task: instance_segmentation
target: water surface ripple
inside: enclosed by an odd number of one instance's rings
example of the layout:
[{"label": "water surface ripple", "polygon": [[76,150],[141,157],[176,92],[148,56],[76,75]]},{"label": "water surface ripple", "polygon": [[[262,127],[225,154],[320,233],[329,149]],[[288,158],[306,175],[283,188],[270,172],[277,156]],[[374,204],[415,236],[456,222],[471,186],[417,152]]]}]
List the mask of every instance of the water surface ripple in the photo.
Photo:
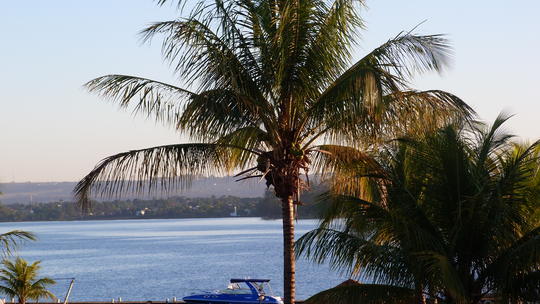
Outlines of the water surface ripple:
[{"label": "water surface ripple", "polygon": [[[98,221],[0,223],[0,232],[16,229],[31,231],[37,234],[39,241],[24,244],[17,253],[29,261],[42,260],[42,274],[55,278],[76,277],[76,282],[70,298],[75,301],[94,300],[108,300],[121,297],[123,301],[136,300],[162,300],[182,297],[201,290],[212,290],[224,288],[228,279],[234,277],[269,278],[275,291],[282,295],[282,248],[281,221],[269,221],[256,218],[219,218],[211,219],[129,220]],[[321,290],[334,286],[346,278],[332,271],[325,265],[316,265],[300,259],[297,266],[297,299],[304,299]],[[316,221],[298,220],[296,232],[297,237],[315,227]],[[62,299],[70,282],[61,279],[51,290]]]}]

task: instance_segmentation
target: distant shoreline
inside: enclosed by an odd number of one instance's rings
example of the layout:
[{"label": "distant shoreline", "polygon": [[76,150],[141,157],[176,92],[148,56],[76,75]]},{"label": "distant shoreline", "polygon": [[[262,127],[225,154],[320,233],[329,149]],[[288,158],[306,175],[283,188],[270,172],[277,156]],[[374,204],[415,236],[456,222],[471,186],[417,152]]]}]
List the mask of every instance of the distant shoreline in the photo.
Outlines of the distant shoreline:
[{"label": "distant shoreline", "polygon": [[278,204],[271,203],[270,211],[264,204],[264,198],[243,198],[231,196],[220,196],[222,197],[198,198],[175,197],[163,199],[142,200],[138,199],[103,202],[93,202],[92,207],[89,213],[83,214],[80,206],[73,202],[61,202],[21,204],[0,205],[0,222],[62,221],[113,220],[162,219],[216,218],[239,217],[252,217],[277,218],[281,214],[276,212],[279,208]]},{"label": "distant shoreline", "polygon": [[[269,194],[264,197],[245,198],[230,196],[199,198],[174,197],[166,199],[140,200],[140,199],[103,202],[93,202],[91,211],[87,214],[83,214],[79,205],[73,202],[62,202],[0,205],[0,222],[39,222],[62,221],[93,221],[155,219],[193,219],[216,218],[233,218],[256,217],[266,220],[281,219],[281,209],[280,202],[274,196]],[[308,219],[317,218],[320,212],[320,205],[310,198],[310,202],[299,208],[299,217]]]},{"label": "distant shoreline", "polygon": [[[273,221],[282,220],[279,218],[267,218],[251,216],[241,216],[236,217],[210,217],[188,218],[132,218],[98,219],[84,219],[62,220],[46,220],[24,221],[0,221],[0,225],[4,224],[13,223],[39,223],[62,222],[87,222],[110,221],[127,221],[150,220],[195,220],[202,219],[200,220],[208,219],[206,220],[215,219],[260,219],[266,221]],[[302,218],[298,220],[312,220],[316,218]],[[41,304],[47,304],[45,303],[40,303]],[[111,303],[109,302],[103,302],[106,303]],[[127,303],[123,301],[122,303]]]},{"label": "distant shoreline", "polygon": [[[282,211],[280,202],[271,190],[264,190],[260,193],[262,185],[258,184],[254,187],[245,187],[236,194],[237,189],[223,188],[230,178],[209,178],[201,180],[198,184],[198,190],[190,194],[200,194],[200,196],[190,196],[184,193],[180,195],[165,197],[144,198],[136,197],[93,202],[90,214],[86,215],[82,214],[80,207],[72,199],[58,199],[51,202],[36,202],[39,198],[32,193],[42,193],[39,195],[58,195],[67,193],[71,196],[74,183],[26,183],[0,184],[0,191],[4,191],[0,198],[0,222],[14,222],[94,220],[151,219],[219,218],[236,217],[260,217],[264,219],[280,219]],[[326,190],[325,186],[313,185],[311,190],[303,193],[302,200],[303,206],[299,207],[299,214],[301,218],[314,218],[319,215],[318,196]],[[10,199],[14,199],[18,195],[29,196],[33,199],[29,202],[10,203]],[[221,192],[215,191],[221,188]]]},{"label": "distant shoreline", "polygon": [[[114,218],[103,218],[91,217],[76,219],[54,220],[22,220],[16,221],[4,220],[0,220],[0,223],[30,223],[41,222],[45,223],[50,222],[72,222],[101,221],[117,221],[140,220],[164,220],[187,219],[212,219],[239,218],[237,219],[246,218],[257,218],[270,221],[277,220],[281,220],[281,218],[272,218],[257,216],[238,216],[234,217],[230,216],[224,216],[222,217],[161,217],[136,217]],[[313,218],[300,218],[303,219],[315,219]],[[42,304],[47,304],[43,303],[39,302]]]}]

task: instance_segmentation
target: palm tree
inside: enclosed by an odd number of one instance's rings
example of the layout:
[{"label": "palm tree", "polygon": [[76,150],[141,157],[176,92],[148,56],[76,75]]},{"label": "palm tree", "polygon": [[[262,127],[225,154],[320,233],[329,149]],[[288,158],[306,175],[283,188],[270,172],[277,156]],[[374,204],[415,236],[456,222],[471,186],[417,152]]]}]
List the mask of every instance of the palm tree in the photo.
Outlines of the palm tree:
[{"label": "palm tree", "polygon": [[41,267],[39,260],[30,265],[22,258],[18,257],[14,262],[7,260],[3,261],[4,268],[0,270],[0,292],[12,297],[18,297],[18,304],[25,304],[27,300],[38,300],[41,298],[49,298],[53,300],[57,298],[47,289],[47,286],[55,284],[56,282],[48,277],[38,278],[38,273]]},{"label": "palm tree", "polygon": [[378,285],[365,285],[331,289],[315,296],[311,300],[315,304],[331,297],[337,303],[357,303],[358,295],[365,295],[363,303],[383,303],[385,298],[397,293],[410,295],[408,303],[423,301],[450,303],[478,303],[485,295],[494,293],[506,301],[537,301],[540,297],[540,225],[533,219],[531,211],[540,208],[540,201],[531,198],[531,193],[537,193],[540,163],[537,151],[540,141],[530,145],[516,145],[511,142],[512,137],[499,129],[506,119],[501,115],[490,128],[459,128],[451,126],[419,139],[403,140],[377,157],[360,156],[343,160],[335,158],[328,160],[350,177],[348,185],[343,186],[344,180],[340,180],[339,195],[332,196],[332,204],[318,228],[301,237],[297,242],[298,252],[317,262],[329,261],[337,269],[390,287]]},{"label": "palm tree", "polygon": [[[422,36],[409,32],[402,32],[351,65],[353,48],[358,32],[364,26],[358,12],[362,1],[350,0],[323,1],[319,0],[201,0],[177,20],[156,23],[141,31],[146,42],[158,35],[164,35],[162,53],[184,83],[185,87],[129,75],[107,75],[88,82],[85,87],[124,107],[172,126],[195,142],[174,144],[124,152],[105,158],[79,182],[75,190],[83,209],[89,208],[89,197],[93,194],[104,196],[132,191],[152,191],[158,188],[164,191],[187,187],[194,176],[235,173],[242,179],[255,177],[265,181],[282,203],[284,254],[284,297],[286,303],[293,303],[295,296],[294,223],[295,212],[302,190],[309,186],[308,171],[317,169],[311,163],[314,155],[328,153],[329,145],[336,151],[341,145],[356,144],[355,138],[365,138],[364,144],[372,143],[373,139],[393,136],[425,126],[435,126],[457,117],[469,116],[473,111],[456,96],[442,91],[416,91],[409,88],[408,78],[413,74],[444,69],[450,51],[447,40],[439,35]],[[159,6],[170,1],[158,0]]]}]

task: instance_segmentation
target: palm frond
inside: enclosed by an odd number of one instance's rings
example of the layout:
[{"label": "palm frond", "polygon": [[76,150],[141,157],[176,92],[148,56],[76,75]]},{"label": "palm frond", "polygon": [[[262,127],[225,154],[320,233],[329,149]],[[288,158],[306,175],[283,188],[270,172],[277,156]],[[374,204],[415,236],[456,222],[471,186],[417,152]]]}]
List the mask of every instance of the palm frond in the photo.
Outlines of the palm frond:
[{"label": "palm frond", "polygon": [[235,147],[216,144],[181,144],[160,146],[121,153],[105,158],[87,175],[78,183],[74,190],[79,203],[86,211],[90,206],[90,197],[93,192],[101,197],[130,192],[140,193],[145,190],[150,191],[159,186],[161,191],[168,191],[176,187],[183,188],[188,187],[192,179],[204,175],[225,173],[229,167],[228,151],[236,149],[242,149],[242,147]]},{"label": "palm frond", "polygon": [[326,228],[318,228],[307,233],[298,239],[296,247],[298,255],[302,255],[311,260],[318,263],[328,262],[332,268],[353,276],[366,278],[376,282],[391,284],[406,285],[410,286],[413,282],[413,277],[407,266],[407,262],[404,256],[400,254],[399,249],[389,244],[378,244],[374,241],[368,240],[367,235],[357,234],[352,229],[343,231]]},{"label": "palm frond", "polygon": [[260,63],[261,59],[255,43],[254,31],[258,28],[260,29],[260,23],[254,21],[253,16],[259,12],[252,1],[248,0],[214,0],[212,3],[214,8],[213,13],[205,18],[219,21],[219,28],[222,33],[221,40],[228,44],[230,48],[236,55],[240,62],[244,64],[243,68],[248,72],[252,79],[265,94],[272,94],[271,83],[268,82],[269,77],[265,77],[267,72],[262,67]]},{"label": "palm frond", "polygon": [[505,133],[501,130],[502,125],[512,117],[504,113],[500,113],[491,126],[486,128],[485,124],[478,124],[475,126],[476,142],[478,142],[477,152],[478,156],[478,166],[483,166],[485,161],[491,156],[490,154],[495,154],[509,145],[509,139],[513,138],[513,135]]},{"label": "palm frond", "polygon": [[255,162],[258,155],[270,147],[268,134],[259,128],[253,127],[246,127],[242,128],[239,128],[226,135],[220,137],[217,143],[218,143],[224,146],[243,147],[246,149],[231,149],[229,152],[229,162],[232,164],[246,164]]},{"label": "palm frond", "polygon": [[[422,120],[413,116],[423,113],[427,114],[439,114],[439,127],[444,126],[440,118],[445,117],[443,113],[453,112],[455,116],[469,116],[473,112],[466,104],[454,95],[440,91],[415,92],[408,89],[406,76],[414,71],[441,70],[445,65],[449,50],[447,41],[441,35],[421,36],[406,33],[401,33],[361,59],[332,82],[309,107],[306,117],[307,125],[318,127],[320,124],[334,130],[333,137],[341,140],[359,137],[378,134],[394,124],[400,124],[393,130],[399,130],[403,124],[410,124],[410,121],[422,122]],[[413,109],[410,116],[404,111],[407,107]],[[357,132],[358,125],[362,128],[364,132]],[[407,118],[404,122],[403,116]]]},{"label": "palm frond", "polygon": [[132,106],[134,114],[141,114],[150,117],[154,117],[156,121],[174,125],[177,123],[177,116],[189,99],[195,97],[195,93],[189,91],[173,85],[140,77],[125,75],[107,75],[92,80],[84,85],[90,92],[94,92],[117,103],[124,109]]},{"label": "palm frond", "polygon": [[368,201],[377,201],[379,197],[378,194],[386,173],[376,159],[367,151],[362,151],[353,147],[334,145],[322,145],[311,148],[313,156],[313,167],[314,171],[320,174],[323,179],[327,180],[332,186],[333,191],[337,193],[350,195],[358,197]]},{"label": "palm frond", "polygon": [[45,278],[41,278],[36,280],[31,284],[29,290],[30,288],[31,292],[29,292],[28,298],[36,300],[38,300],[41,298],[47,298],[52,300],[56,300],[57,298],[52,292],[46,289],[48,285],[52,285],[56,284],[56,281],[50,278],[46,277]]},{"label": "palm frond", "polygon": [[321,227],[330,227],[347,233],[351,232],[353,235],[366,238],[378,244],[389,243],[393,243],[393,240],[385,237],[378,239],[376,234],[374,234],[375,229],[380,228],[380,224],[384,224],[392,220],[393,215],[384,205],[375,200],[371,201],[348,195],[330,194],[326,194],[324,201],[327,205],[321,217]]},{"label": "palm frond", "polygon": [[[404,75],[412,74],[415,70],[421,72],[431,70],[441,71],[446,64],[450,49],[447,41],[442,35],[433,35],[423,36],[406,33],[400,33],[399,35],[383,44],[361,59],[346,71],[329,86],[321,95],[318,100],[346,99],[345,96],[355,98],[364,96],[374,98],[399,91],[406,85]],[[373,102],[366,99],[365,103]]]},{"label": "palm frond", "polygon": [[[320,93],[319,89],[328,83],[328,80],[337,77],[346,67],[349,62],[351,41],[355,38],[356,30],[360,28],[362,23],[357,10],[360,1],[340,0],[331,3],[315,0],[286,2],[281,3],[280,18],[276,34],[280,39],[276,46],[278,50],[277,57],[277,68],[276,81],[279,86],[281,96],[294,96],[294,100],[301,100],[307,97],[315,97]],[[299,102],[294,106],[302,107],[303,103]]]},{"label": "palm frond", "polygon": [[299,69],[299,80],[307,90],[308,95],[316,97],[320,93],[318,89],[328,85],[328,80],[338,78],[348,66],[351,53],[350,47],[355,39],[358,35],[357,31],[364,27],[363,21],[359,15],[359,6],[365,4],[361,1],[341,0],[334,0],[328,8],[325,2],[321,3],[321,12],[317,17],[312,19],[312,26],[310,29],[313,33],[305,47],[305,55],[304,61]]},{"label": "palm frond", "polygon": [[0,286],[0,293],[4,294],[11,297],[15,297],[17,295],[16,291],[15,291],[12,289],[4,286]]},{"label": "palm frond", "polygon": [[[161,6],[171,1],[167,0],[154,0],[157,4],[157,5]],[[181,0],[176,0],[178,6],[180,7],[183,3],[185,1]]]},{"label": "palm frond", "polygon": [[[246,38],[234,36],[229,38],[230,32],[220,33],[213,31],[210,24],[216,17],[213,11],[206,21],[198,19],[198,12],[189,18],[175,21],[159,22],[148,27],[142,32],[144,39],[148,40],[158,34],[165,34],[162,50],[165,59],[172,63],[175,62],[175,69],[189,85],[196,79],[199,92],[211,92],[211,95],[202,96],[199,101],[213,102],[212,107],[219,107],[232,110],[231,116],[234,117],[235,108],[240,110],[244,116],[248,113],[247,121],[251,121],[255,118],[263,122],[267,130],[273,129],[274,125],[273,115],[274,111],[267,98],[271,93],[265,84],[261,82],[263,78],[260,74],[258,62],[254,59],[248,46],[244,46]],[[219,20],[228,19],[226,9],[221,8],[224,4],[217,0],[214,5],[219,13],[226,15]],[[239,46],[238,41],[242,41]]]},{"label": "palm frond", "polygon": [[181,130],[187,130],[188,135],[192,138],[197,140],[214,141],[238,129],[250,127],[256,128],[266,122],[272,121],[271,114],[261,112],[247,96],[238,94],[229,90],[216,89],[203,92],[188,102],[178,118],[177,127]]},{"label": "palm frond", "polygon": [[[349,102],[343,103],[333,110],[327,109],[327,113],[322,119],[326,128],[324,133],[318,134],[327,138],[354,144],[356,138],[364,138],[365,142],[359,144],[379,143],[401,137],[406,136],[422,134],[426,132],[433,131],[452,123],[460,124],[469,123],[475,112],[464,102],[453,94],[437,90],[427,91],[400,91],[381,96],[380,100],[373,103],[356,104]],[[324,106],[336,107],[330,103]],[[367,99],[360,102],[367,102]]]},{"label": "palm frond", "polygon": [[395,37],[373,51],[369,56],[373,56],[378,61],[379,65],[386,66],[386,69],[392,70],[397,74],[404,78],[415,73],[421,73],[429,71],[441,72],[447,66],[452,53],[449,43],[445,36],[440,34],[432,35],[417,35],[410,31],[400,33]]},{"label": "palm frond", "polygon": [[345,170],[364,169],[363,171],[373,174],[377,173],[382,174],[381,168],[377,161],[369,151],[363,151],[354,147],[338,145],[332,145],[328,144],[326,145],[319,145],[311,147],[310,150],[314,155],[314,163],[313,167],[319,172],[323,174],[326,172],[333,172],[340,169]]},{"label": "palm frond", "polygon": [[[374,124],[376,130],[384,132],[388,134],[396,134],[398,138],[407,135],[424,134],[452,124],[462,125],[470,122],[470,120],[475,114],[474,110],[458,97],[450,93],[438,90],[418,91],[413,91],[409,90],[390,94],[385,96],[381,109],[375,109],[375,113],[379,112],[382,115],[375,115]],[[377,128],[377,124],[382,125]]]},{"label": "palm frond", "polygon": [[522,237],[509,247],[504,250],[489,266],[482,275],[495,277],[495,283],[501,290],[505,290],[514,297],[519,296],[516,292],[516,287],[519,291],[519,285],[524,284],[523,280],[515,280],[520,277],[525,277],[535,272],[540,272],[540,226],[528,232]]},{"label": "palm frond", "polygon": [[2,249],[2,254],[5,256],[11,255],[13,251],[17,248],[20,243],[26,241],[32,241],[36,240],[36,235],[31,232],[24,231],[20,230],[14,230],[4,233],[0,234],[0,242]]},{"label": "palm frond", "polygon": [[[540,145],[540,140],[529,145],[505,151],[499,152],[500,164],[499,169],[502,174],[499,179],[496,180],[501,193],[506,197],[510,198],[512,201],[517,200],[525,201],[528,194],[527,189],[531,186],[529,183],[534,177],[538,170],[538,156],[535,156],[535,151]],[[507,195],[511,195],[511,197],[506,196]]]},{"label": "palm frond", "polygon": [[430,282],[437,284],[447,292],[452,295],[453,299],[460,301],[466,302],[468,297],[464,286],[462,280],[456,270],[454,265],[448,259],[447,255],[431,251],[415,252],[414,254],[417,259],[417,261],[422,264],[417,266],[423,269],[423,273],[430,277]]},{"label": "palm frond", "polygon": [[196,16],[174,21],[158,22],[148,27],[141,32],[144,40],[149,40],[158,34],[165,34],[162,46],[163,57],[172,64],[175,64],[174,69],[190,85],[196,78],[200,91],[215,89],[229,89],[250,97],[262,106],[267,106],[265,95],[256,84],[257,75],[251,75],[258,64],[245,56],[239,56],[236,51],[245,49],[236,45],[225,36],[220,35],[211,29],[210,24],[211,20],[200,20]]}]

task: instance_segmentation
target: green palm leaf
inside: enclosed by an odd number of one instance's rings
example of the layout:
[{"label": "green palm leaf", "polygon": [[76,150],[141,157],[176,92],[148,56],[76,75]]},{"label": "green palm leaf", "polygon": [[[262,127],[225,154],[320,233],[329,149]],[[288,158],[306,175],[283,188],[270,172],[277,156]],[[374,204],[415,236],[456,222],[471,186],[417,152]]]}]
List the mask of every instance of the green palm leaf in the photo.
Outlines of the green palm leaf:
[{"label": "green palm leaf", "polygon": [[406,33],[399,35],[380,46],[354,64],[330,85],[319,97],[318,101],[353,98],[363,97],[357,94],[350,95],[350,93],[359,93],[369,97],[382,99],[383,95],[397,92],[406,87],[406,81],[401,77],[414,71],[440,70],[446,64],[446,60],[449,50],[448,41],[439,35],[421,36]]},{"label": "green palm leaf", "polygon": [[149,117],[152,116],[158,121],[176,125],[177,121],[177,113],[182,110],[186,102],[197,95],[187,90],[165,83],[144,78],[126,75],[107,75],[95,79],[85,84],[85,87],[92,92],[97,92],[102,96],[108,98],[118,103],[121,107],[126,108],[133,104],[133,109],[134,113],[140,113]]},{"label": "green palm leaf", "polygon": [[200,94],[187,103],[182,113],[178,118],[177,123],[177,128],[181,130],[188,130],[188,134],[193,138],[205,141],[209,141],[218,140],[239,129],[252,128],[259,128],[264,125],[270,125],[264,122],[271,121],[271,116],[264,118],[256,113],[262,112],[251,101],[247,96],[239,94],[229,90],[223,90],[217,89],[204,92]]},{"label": "green palm leaf", "polygon": [[2,248],[2,252],[4,256],[12,254],[13,250],[17,248],[20,243],[28,240],[32,241],[36,240],[35,234],[26,231],[18,230],[15,230],[0,234],[0,243]]},{"label": "green palm leaf", "polygon": [[183,20],[160,22],[145,29],[142,33],[145,40],[150,39],[157,34],[165,34],[162,52],[166,60],[172,63],[176,61],[175,71],[182,75],[188,84],[197,79],[201,91],[212,89],[228,89],[250,97],[261,107],[268,107],[264,94],[256,84],[254,80],[261,77],[252,74],[256,71],[257,63],[235,52],[246,50],[240,46],[234,44],[226,34],[220,36],[211,29],[207,21],[201,21],[195,18],[188,18]]},{"label": "green palm leaf", "polygon": [[163,192],[178,187],[182,188],[188,186],[194,177],[205,175],[226,173],[230,166],[242,168],[245,164],[233,163],[228,156],[229,152],[237,149],[246,150],[229,145],[213,144],[178,144],[153,147],[145,149],[135,150],[117,154],[104,159],[82,180],[76,185],[75,192],[79,202],[86,211],[90,206],[89,196],[94,192],[101,196],[110,196],[116,193],[122,193],[131,192],[140,193],[145,190],[151,191],[158,186]]}]

